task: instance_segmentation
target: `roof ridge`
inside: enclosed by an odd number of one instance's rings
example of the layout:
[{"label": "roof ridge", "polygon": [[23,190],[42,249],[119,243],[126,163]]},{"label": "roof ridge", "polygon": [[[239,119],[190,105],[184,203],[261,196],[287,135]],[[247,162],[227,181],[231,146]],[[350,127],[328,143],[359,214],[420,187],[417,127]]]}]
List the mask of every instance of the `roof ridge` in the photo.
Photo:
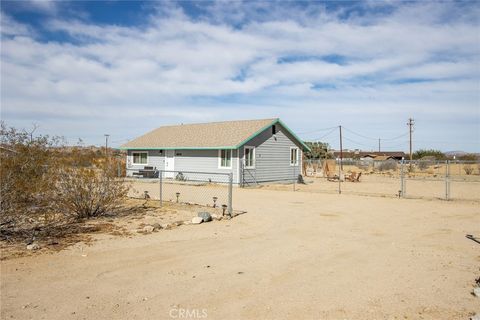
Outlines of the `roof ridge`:
[{"label": "roof ridge", "polygon": [[187,123],[175,124],[163,125],[157,128],[156,129],[168,127],[177,127],[181,126],[198,125],[216,124],[225,123],[244,122],[263,121],[272,121],[280,119],[278,117],[276,118],[271,118],[253,119],[233,120],[216,121],[210,122],[191,123]]}]

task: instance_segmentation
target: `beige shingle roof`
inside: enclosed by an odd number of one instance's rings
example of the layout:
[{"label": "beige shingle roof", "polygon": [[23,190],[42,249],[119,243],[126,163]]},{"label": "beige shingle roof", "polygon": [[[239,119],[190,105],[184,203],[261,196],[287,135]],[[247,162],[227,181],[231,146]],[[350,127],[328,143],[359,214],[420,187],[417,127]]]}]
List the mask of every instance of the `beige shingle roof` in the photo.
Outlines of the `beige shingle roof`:
[{"label": "beige shingle roof", "polygon": [[160,127],[121,146],[122,149],[127,149],[156,148],[160,149],[169,148],[176,148],[180,149],[185,148],[197,149],[208,148],[214,149],[223,147],[228,148],[234,148],[246,140],[278,121],[278,119],[263,119],[259,120],[248,120],[190,124]]}]

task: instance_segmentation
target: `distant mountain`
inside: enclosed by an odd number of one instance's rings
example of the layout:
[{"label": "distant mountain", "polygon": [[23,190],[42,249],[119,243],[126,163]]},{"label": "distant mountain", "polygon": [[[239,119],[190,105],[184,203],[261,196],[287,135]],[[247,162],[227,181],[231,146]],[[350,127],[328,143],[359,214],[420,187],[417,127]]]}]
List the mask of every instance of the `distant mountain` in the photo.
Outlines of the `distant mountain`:
[{"label": "distant mountain", "polygon": [[468,152],[460,151],[449,151],[444,153],[445,155],[450,157],[451,156],[460,156],[464,155],[469,154]]},{"label": "distant mountain", "polygon": [[460,151],[449,151],[444,153],[447,157],[452,158],[455,156],[456,158],[461,157],[467,155],[475,155],[477,159],[480,159],[480,153],[476,153]]}]

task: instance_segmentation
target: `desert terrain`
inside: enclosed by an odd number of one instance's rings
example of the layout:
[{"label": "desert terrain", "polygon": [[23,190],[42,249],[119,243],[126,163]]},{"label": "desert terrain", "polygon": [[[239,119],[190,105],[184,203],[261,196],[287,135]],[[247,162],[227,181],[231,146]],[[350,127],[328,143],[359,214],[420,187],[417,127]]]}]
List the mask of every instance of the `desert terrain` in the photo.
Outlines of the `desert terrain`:
[{"label": "desert terrain", "polygon": [[[234,218],[195,225],[186,225],[147,234],[94,234],[88,243],[80,242],[58,252],[45,252],[41,250],[29,256],[1,260],[1,319],[178,319],[185,318],[228,319],[466,319],[475,313],[480,313],[480,299],[471,294],[475,279],[480,277],[480,245],[464,237],[467,233],[480,236],[480,208],[476,184],[468,184],[463,192],[477,199],[446,201],[435,199],[400,199],[393,197],[399,187],[391,185],[393,196],[363,196],[354,193],[334,194],[335,183],[326,185],[332,192],[317,192],[326,186],[316,180],[294,192],[291,185],[266,186],[262,188],[234,188],[234,210],[245,213]],[[159,184],[136,182],[133,187],[140,193],[148,190],[154,199]],[[357,184],[344,185],[364,190],[368,187],[368,180]],[[427,181],[417,188],[432,190]],[[188,210],[181,213],[182,220],[188,218]]]}]

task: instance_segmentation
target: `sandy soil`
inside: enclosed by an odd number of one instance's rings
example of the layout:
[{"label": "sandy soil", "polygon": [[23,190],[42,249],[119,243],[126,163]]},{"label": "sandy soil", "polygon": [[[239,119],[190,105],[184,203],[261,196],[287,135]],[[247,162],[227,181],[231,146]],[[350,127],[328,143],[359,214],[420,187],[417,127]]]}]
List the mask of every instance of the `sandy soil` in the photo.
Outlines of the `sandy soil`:
[{"label": "sandy soil", "polygon": [[[182,317],[216,319],[466,319],[474,312],[480,312],[480,299],[470,295],[475,279],[480,276],[480,245],[465,238],[465,234],[480,234],[479,202],[402,199],[310,192],[275,191],[264,189],[234,189],[234,207],[248,212],[235,218],[199,225],[188,225],[147,235],[136,235],[131,238],[108,235],[95,235],[96,240],[90,247],[81,243],[55,254],[12,259],[1,262],[1,319],[178,319]],[[150,188],[154,194],[155,184],[136,185],[141,190]]]}]

